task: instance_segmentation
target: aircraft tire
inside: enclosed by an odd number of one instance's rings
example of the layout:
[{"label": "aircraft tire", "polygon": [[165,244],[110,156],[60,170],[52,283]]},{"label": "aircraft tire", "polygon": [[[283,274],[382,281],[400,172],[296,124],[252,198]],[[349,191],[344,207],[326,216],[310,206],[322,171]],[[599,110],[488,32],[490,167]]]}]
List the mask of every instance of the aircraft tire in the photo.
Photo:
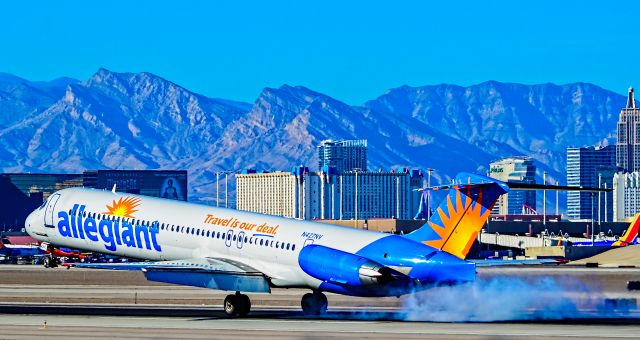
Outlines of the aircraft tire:
[{"label": "aircraft tire", "polygon": [[326,313],[328,302],[326,295],[320,292],[316,292],[314,293],[308,293],[303,296],[301,301],[301,305],[303,310],[305,314],[314,315],[318,315]]},{"label": "aircraft tire", "polygon": [[250,299],[247,295],[243,294],[239,294],[241,295],[236,295],[240,303],[239,304],[238,314],[243,317],[248,315],[250,311],[251,307],[251,303]]},{"label": "aircraft tire", "polygon": [[44,260],[44,267],[47,268],[53,268],[57,267],[57,262],[55,258],[51,257],[46,257]]},{"label": "aircraft tire", "polygon": [[240,300],[237,295],[228,295],[224,300],[224,308],[225,314],[229,317],[234,317],[239,314]]}]

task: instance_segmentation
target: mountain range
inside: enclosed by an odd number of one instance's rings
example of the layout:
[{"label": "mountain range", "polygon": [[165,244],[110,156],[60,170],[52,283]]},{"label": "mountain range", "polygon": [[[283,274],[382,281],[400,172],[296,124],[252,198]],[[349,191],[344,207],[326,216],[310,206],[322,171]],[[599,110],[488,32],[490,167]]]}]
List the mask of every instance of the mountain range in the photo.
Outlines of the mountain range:
[{"label": "mountain range", "polygon": [[626,104],[626,97],[589,83],[527,85],[490,81],[466,87],[446,84],[415,87],[403,86],[393,89],[361,105],[350,105],[305,87],[284,85],[278,88],[265,88],[253,104],[203,96],[150,73],[119,73],[101,69],[85,81],[63,78],[47,82],[30,81],[0,72],[0,170],[7,172],[77,172],[87,169],[187,169],[189,173],[189,194],[191,200],[212,204],[215,196],[215,171],[248,169],[283,170],[302,164],[317,168],[316,146],[324,139],[368,139],[369,170],[405,167],[435,169],[433,176],[434,183],[447,180],[460,171],[485,173],[491,161],[505,156],[526,155],[536,158],[539,175],[546,170],[551,181],[566,182],[566,147],[613,143],[619,110]]}]

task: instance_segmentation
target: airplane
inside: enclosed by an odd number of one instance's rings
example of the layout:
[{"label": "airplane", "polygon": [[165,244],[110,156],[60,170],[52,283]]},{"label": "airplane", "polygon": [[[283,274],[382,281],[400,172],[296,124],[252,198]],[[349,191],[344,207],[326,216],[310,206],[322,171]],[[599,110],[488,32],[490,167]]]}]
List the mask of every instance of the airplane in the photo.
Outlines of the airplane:
[{"label": "airplane", "polygon": [[236,210],[117,192],[84,188],[67,188],[52,194],[44,205],[32,212],[25,221],[26,230],[34,238],[54,245],[110,254],[148,261],[111,264],[72,264],[77,267],[142,271],[147,280],[235,292],[224,299],[224,311],[229,316],[247,316],[252,304],[245,292],[270,293],[272,288],[304,288],[312,290],[301,298],[301,307],[305,313],[317,315],[326,312],[328,304],[324,292],[367,297],[399,296],[441,285],[454,285],[475,281],[477,264],[464,260],[499,196],[509,191],[510,184],[477,174],[459,173],[451,184],[427,189],[448,190],[448,194],[424,226],[406,235],[396,235]]},{"label": "airplane", "polygon": [[47,242],[42,242],[40,248],[49,256],[44,259],[44,265],[46,268],[53,267],[57,267],[59,261],[56,260],[60,257],[63,257],[73,259],[84,259],[88,257],[88,254],[79,252],[78,250],[66,248],[57,248]]},{"label": "airplane", "polygon": [[[621,237],[616,240],[603,240],[589,241],[569,242],[565,245],[578,246],[597,246],[614,247],[618,247],[636,244],[638,240],[638,235],[640,228],[640,214],[637,214],[631,222],[625,232]],[[562,245],[563,241],[558,244]]]},{"label": "airplane", "polygon": [[46,256],[46,252],[45,254],[38,245],[23,245],[5,244],[4,242],[0,242],[0,255],[7,257],[29,257]]},{"label": "airplane", "polygon": [[56,248],[46,242],[42,242],[38,245],[33,244],[31,245],[20,245],[6,244],[0,241],[0,255],[7,257],[23,257],[44,258],[44,263],[45,267],[53,267],[57,266],[56,259],[60,257],[83,259],[87,257],[86,254],[81,253],[76,250],[61,248]]}]

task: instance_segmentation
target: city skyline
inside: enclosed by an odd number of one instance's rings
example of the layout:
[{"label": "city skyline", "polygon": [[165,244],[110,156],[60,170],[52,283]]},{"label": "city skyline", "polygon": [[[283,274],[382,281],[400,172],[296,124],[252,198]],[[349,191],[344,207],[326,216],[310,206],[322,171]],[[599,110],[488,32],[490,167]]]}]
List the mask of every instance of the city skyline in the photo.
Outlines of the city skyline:
[{"label": "city skyline", "polygon": [[1,72],[8,72],[30,80],[49,80],[64,76],[85,79],[101,67],[121,72],[151,72],[181,84],[191,90],[208,96],[250,101],[265,87],[277,87],[283,84],[303,85],[331,95],[352,105],[359,105],[391,88],[407,85],[455,84],[466,86],[490,80],[528,84],[590,82],[620,94],[640,76],[640,70],[620,61],[620,54],[611,52],[623,49],[627,55],[636,55],[639,47],[633,42],[640,32],[634,17],[640,7],[639,3],[563,2],[543,1],[527,7],[527,15],[522,15],[522,5],[506,1],[489,4],[467,1],[445,4],[414,2],[390,5],[381,2],[325,3],[324,7],[309,3],[265,3],[248,1],[237,3],[184,2],[179,5],[162,1],[91,3],[68,1],[60,3],[33,1],[0,3],[0,28],[4,33],[5,52],[0,55]]}]

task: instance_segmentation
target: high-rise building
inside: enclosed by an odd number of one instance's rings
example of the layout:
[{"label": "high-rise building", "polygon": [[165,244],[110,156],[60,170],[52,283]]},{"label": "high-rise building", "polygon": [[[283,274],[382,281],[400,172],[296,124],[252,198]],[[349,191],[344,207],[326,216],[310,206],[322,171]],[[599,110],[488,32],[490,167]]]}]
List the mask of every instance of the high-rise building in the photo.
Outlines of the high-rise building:
[{"label": "high-rise building", "polygon": [[617,166],[623,169],[627,172],[633,172],[640,171],[640,110],[636,106],[634,98],[634,91],[631,86],[628,92],[627,105],[620,112],[619,120],[617,124],[617,141],[616,162]]},{"label": "high-rise building", "polygon": [[[594,199],[597,209],[594,213],[595,213],[594,219],[601,222],[611,222],[615,221],[614,212],[614,191],[608,191],[606,192],[601,192],[595,193]],[[596,167],[597,186],[604,189],[614,189],[614,176],[618,173],[622,173],[623,169],[614,165],[607,166],[600,166]]]},{"label": "high-rise building", "polygon": [[414,189],[422,188],[422,175],[420,171],[405,169],[399,172],[377,172],[349,171],[338,173],[335,168],[325,167],[318,172],[309,172],[308,167],[297,167],[288,172],[260,173],[253,171],[244,171],[236,175],[237,187],[237,209],[303,219],[356,219],[387,218],[410,219],[416,214],[419,205],[420,193]]},{"label": "high-rise building", "polygon": [[345,172],[336,177],[339,187],[339,211],[338,219],[360,219],[383,218],[411,219],[416,215],[420,200],[421,193],[415,189],[422,189],[422,174],[417,170],[404,169],[399,172],[359,172],[351,171]]},{"label": "high-rise building", "polygon": [[[534,184],[535,180],[536,168],[531,158],[527,157],[509,157],[495,161],[490,164],[489,176],[505,182]],[[536,210],[536,195],[535,191],[521,191],[514,190],[507,194],[501,195],[494,206],[492,213],[501,215],[522,214],[524,205],[532,209]]]},{"label": "high-rise building", "polygon": [[290,172],[258,172],[251,170],[244,170],[240,173],[236,175],[236,208],[239,210],[250,211],[279,216],[294,218],[299,217],[296,213],[296,197],[295,193],[297,185],[297,178]]},{"label": "high-rise building", "polygon": [[630,173],[618,173],[613,176],[613,211],[615,221],[624,221],[635,216],[636,214],[640,213],[640,172],[634,172]]},{"label": "high-rise building", "polygon": [[339,173],[356,169],[363,171],[367,171],[367,140],[323,140],[318,147],[319,170],[325,167],[335,168]]},{"label": "high-rise building", "polygon": [[[598,186],[611,188],[613,185],[613,175],[619,171],[615,165],[616,159],[616,147],[612,145],[608,146],[571,147],[567,148],[567,185],[571,186],[598,187]],[[570,219],[577,219],[586,220],[600,217],[602,221],[606,220],[611,221],[613,210],[613,197],[611,193],[597,194],[590,192],[569,191],[567,194],[567,214]],[[599,200],[600,206],[597,205]]]}]

